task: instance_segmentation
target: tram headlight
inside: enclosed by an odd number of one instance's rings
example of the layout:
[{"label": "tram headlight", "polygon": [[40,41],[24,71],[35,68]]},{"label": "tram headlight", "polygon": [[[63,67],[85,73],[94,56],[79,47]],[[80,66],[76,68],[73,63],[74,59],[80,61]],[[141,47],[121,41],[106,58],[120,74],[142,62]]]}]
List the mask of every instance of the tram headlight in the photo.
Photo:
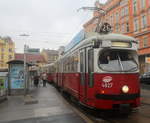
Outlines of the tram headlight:
[{"label": "tram headlight", "polygon": [[122,92],[124,93],[128,93],[129,89],[130,88],[126,85],[125,84],[122,88]]}]

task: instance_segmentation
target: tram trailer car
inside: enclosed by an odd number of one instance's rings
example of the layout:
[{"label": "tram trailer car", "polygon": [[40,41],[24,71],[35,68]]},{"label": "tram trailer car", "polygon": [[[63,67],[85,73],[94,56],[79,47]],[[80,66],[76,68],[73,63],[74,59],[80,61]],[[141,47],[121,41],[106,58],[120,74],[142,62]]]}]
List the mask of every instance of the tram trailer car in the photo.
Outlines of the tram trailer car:
[{"label": "tram trailer car", "polygon": [[[137,41],[133,38],[125,35],[119,34],[115,34],[111,33],[107,34],[92,33],[86,34],[85,32],[84,38],[73,45],[74,40],[68,45],[64,55],[55,64],[56,69],[54,75],[55,73],[53,80],[62,90],[67,92],[74,97],[82,104],[92,108],[99,109],[131,109],[138,107],[140,104],[140,95],[139,72],[138,62],[137,47]],[[68,48],[70,44],[71,46]]]}]

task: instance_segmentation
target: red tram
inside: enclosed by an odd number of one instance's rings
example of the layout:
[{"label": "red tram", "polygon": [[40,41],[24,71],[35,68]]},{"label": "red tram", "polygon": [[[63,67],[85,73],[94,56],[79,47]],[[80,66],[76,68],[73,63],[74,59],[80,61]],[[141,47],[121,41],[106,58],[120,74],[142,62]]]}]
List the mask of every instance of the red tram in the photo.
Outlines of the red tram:
[{"label": "red tram", "polygon": [[54,71],[51,74],[54,83],[62,90],[68,93],[75,98],[81,103],[89,107],[99,109],[112,109],[117,108],[124,107],[134,108],[140,106],[140,96],[139,71],[138,63],[137,46],[137,41],[133,38],[125,35],[119,34],[110,33],[106,34],[100,34],[95,32],[91,33],[86,33],[82,31],[78,36],[73,39],[70,44],[66,47],[64,55],[52,65],[48,66]]}]

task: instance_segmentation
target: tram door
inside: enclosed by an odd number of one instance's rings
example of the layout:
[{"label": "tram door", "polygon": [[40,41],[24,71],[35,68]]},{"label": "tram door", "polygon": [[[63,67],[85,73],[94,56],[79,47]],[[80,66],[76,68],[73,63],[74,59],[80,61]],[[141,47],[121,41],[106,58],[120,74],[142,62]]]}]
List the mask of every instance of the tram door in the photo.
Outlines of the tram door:
[{"label": "tram door", "polygon": [[87,85],[86,88],[87,86],[86,90],[87,92],[86,96],[87,100],[93,100],[94,95],[95,91],[94,86],[94,49],[92,47],[88,47],[86,50],[86,55],[87,53],[86,58],[86,67],[87,65],[86,72],[86,80]]},{"label": "tram door", "polygon": [[87,87],[86,80],[86,49],[82,49],[80,52],[80,75],[81,73],[80,78],[80,100],[84,101],[85,103],[86,99],[86,85]]}]

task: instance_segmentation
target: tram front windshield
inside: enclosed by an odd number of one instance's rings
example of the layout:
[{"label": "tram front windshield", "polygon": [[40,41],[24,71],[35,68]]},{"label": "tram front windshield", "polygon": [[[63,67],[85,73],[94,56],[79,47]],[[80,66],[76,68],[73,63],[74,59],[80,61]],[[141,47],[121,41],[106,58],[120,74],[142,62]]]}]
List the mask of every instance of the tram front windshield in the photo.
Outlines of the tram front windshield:
[{"label": "tram front windshield", "polygon": [[105,71],[120,72],[132,72],[137,70],[138,68],[137,61],[136,63],[135,57],[137,57],[136,53],[131,52],[124,50],[109,50],[101,52],[99,56],[99,60],[98,63],[100,68]]}]

